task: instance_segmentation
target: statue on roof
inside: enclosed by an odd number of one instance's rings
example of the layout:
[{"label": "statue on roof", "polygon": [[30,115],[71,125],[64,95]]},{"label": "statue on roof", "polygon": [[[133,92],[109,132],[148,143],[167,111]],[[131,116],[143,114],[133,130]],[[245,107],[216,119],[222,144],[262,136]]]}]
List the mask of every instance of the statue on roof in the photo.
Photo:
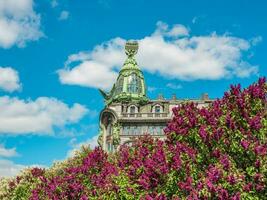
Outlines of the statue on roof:
[{"label": "statue on roof", "polygon": [[136,41],[130,40],[126,42],[125,48],[125,52],[127,56],[131,58],[132,57],[136,55],[138,51],[138,42]]}]

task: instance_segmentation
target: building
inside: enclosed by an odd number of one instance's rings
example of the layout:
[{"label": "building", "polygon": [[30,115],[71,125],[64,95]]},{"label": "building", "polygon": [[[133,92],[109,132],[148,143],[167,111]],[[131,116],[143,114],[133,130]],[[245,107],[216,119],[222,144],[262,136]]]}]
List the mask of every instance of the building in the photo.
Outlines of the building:
[{"label": "building", "polygon": [[105,107],[100,114],[100,134],[98,140],[99,145],[105,150],[110,151],[114,151],[120,144],[130,144],[133,139],[140,135],[149,134],[155,137],[164,138],[163,129],[172,117],[172,108],[186,101],[193,101],[199,104],[197,106],[207,106],[211,101],[205,93],[201,99],[180,100],[174,95],[171,100],[167,100],[161,95],[155,100],[150,100],[146,94],[146,88],[144,76],[137,63],[134,57],[138,50],[138,43],[135,41],[128,41],[125,46],[125,50],[127,58],[120,71],[116,82],[109,93],[107,93],[101,90],[100,91],[105,100]]}]

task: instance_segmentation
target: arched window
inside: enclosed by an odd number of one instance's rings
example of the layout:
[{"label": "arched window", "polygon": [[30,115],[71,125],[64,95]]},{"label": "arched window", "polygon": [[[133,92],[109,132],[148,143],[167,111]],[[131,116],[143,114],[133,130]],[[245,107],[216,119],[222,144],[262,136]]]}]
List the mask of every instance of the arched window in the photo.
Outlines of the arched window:
[{"label": "arched window", "polygon": [[131,114],[135,113],[135,106],[131,106],[130,108],[130,112]]},{"label": "arched window", "polygon": [[107,129],[107,135],[112,135],[112,126],[113,128],[112,124],[108,124]]},{"label": "arched window", "polygon": [[136,94],[141,92],[141,81],[139,77],[138,77],[136,73],[131,74],[128,78],[128,87],[127,89],[129,93],[132,93]]},{"label": "arched window", "polygon": [[131,114],[139,113],[138,112],[138,107],[136,105],[132,105],[128,107],[127,112]]},{"label": "arched window", "polygon": [[113,125],[112,126],[114,119],[114,118],[112,114],[110,113],[104,113],[101,120],[102,123],[105,127],[107,135],[112,135],[112,131]]},{"label": "arched window", "polygon": [[161,111],[161,106],[157,105],[156,107],[155,105],[155,113],[160,113]]},{"label": "arched window", "polygon": [[113,144],[112,143],[108,143],[107,146],[108,152],[113,152],[114,148]]},{"label": "arched window", "polygon": [[116,95],[122,93],[123,92],[123,88],[124,78],[123,76],[120,76],[117,82],[115,93]]},{"label": "arched window", "polygon": [[161,105],[157,104],[154,106],[153,105],[152,112],[157,113],[162,113],[163,111],[163,107]]}]

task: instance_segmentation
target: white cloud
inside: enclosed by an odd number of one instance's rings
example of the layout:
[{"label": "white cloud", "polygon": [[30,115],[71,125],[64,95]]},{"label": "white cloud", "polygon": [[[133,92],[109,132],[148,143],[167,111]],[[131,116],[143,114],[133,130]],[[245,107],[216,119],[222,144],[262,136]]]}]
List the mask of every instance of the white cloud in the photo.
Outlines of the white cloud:
[{"label": "white cloud", "polygon": [[[139,40],[139,52],[137,55],[137,60],[141,68],[146,71],[152,73],[157,73],[167,78],[183,80],[214,80],[235,77],[247,77],[258,72],[258,67],[250,64],[243,58],[243,53],[248,52],[255,41],[250,41],[240,38],[231,36],[226,34],[222,35],[213,34],[202,36],[193,36],[189,35],[189,31],[184,25],[176,24],[171,27],[162,22],[158,22],[156,30],[150,35]],[[117,76],[117,72],[123,64],[125,58],[124,51],[124,45],[126,40],[121,38],[116,38],[97,46],[91,52],[80,52],[69,57],[65,64],[65,68],[58,71],[59,77],[62,84],[71,84],[92,87],[99,87],[105,89],[109,89],[114,82]]]},{"label": "white cloud", "polygon": [[[125,40],[118,38],[114,39],[101,45],[96,46],[92,52],[81,52],[69,56],[64,68],[58,71],[59,76],[61,83],[70,85],[75,84],[83,86],[94,87],[99,88],[106,89],[110,88],[116,79],[117,75],[117,71],[113,71],[116,67],[118,70],[124,61],[125,57],[123,51]],[[69,67],[74,63],[79,63],[73,68]]]},{"label": "white cloud", "polygon": [[168,88],[175,90],[181,89],[184,87],[180,84],[177,84],[173,82],[170,82],[166,84],[166,87],[158,87],[148,86],[148,91],[152,93],[156,91],[162,91],[170,89]]},{"label": "white cloud", "polygon": [[26,166],[18,164],[16,164],[13,162],[9,160],[4,159],[0,159],[0,177],[11,177],[17,175],[22,169],[26,168]]},{"label": "white cloud", "polygon": [[67,20],[69,17],[69,12],[64,10],[64,11],[61,12],[59,18],[59,20],[64,21],[62,20]]},{"label": "white cloud", "polygon": [[255,46],[256,45],[261,42],[262,42],[263,38],[260,36],[258,36],[251,39],[251,44]]},{"label": "white cloud", "polygon": [[77,103],[70,107],[64,103],[54,98],[40,97],[34,101],[30,100],[22,100],[17,98],[13,98],[6,96],[0,98],[0,133],[9,134],[27,134],[31,133],[44,134],[53,134],[55,128],[64,128],[65,125],[72,124],[77,122],[88,112],[87,108]]},{"label": "white cloud", "polygon": [[0,159],[0,177],[12,177],[17,175],[23,170],[27,168],[37,167],[42,168],[46,168],[46,166],[40,165],[25,165],[17,164],[10,160],[2,159]]},{"label": "white cloud", "polygon": [[12,92],[20,89],[21,87],[21,86],[18,73],[17,71],[10,67],[0,67],[0,89],[1,89],[8,92]]},{"label": "white cloud", "polygon": [[197,22],[198,18],[199,17],[195,17],[192,19],[192,23],[195,24]]},{"label": "white cloud", "polygon": [[76,138],[72,138],[70,142],[70,144],[72,147],[72,149],[67,153],[67,157],[71,157],[74,156],[76,151],[80,150],[82,146],[87,146],[89,145],[91,149],[93,149],[98,146],[97,138],[98,140],[98,135],[94,136],[85,141],[80,143],[76,143],[77,139]]},{"label": "white cloud", "polygon": [[9,48],[14,45],[21,47],[25,46],[25,42],[37,40],[44,35],[40,30],[40,15],[35,12],[33,8],[34,5],[33,0],[1,0],[0,3],[0,47]]},{"label": "white cloud", "polygon": [[150,92],[153,92],[157,90],[159,88],[148,86],[147,90]]},{"label": "white cloud", "polygon": [[157,21],[157,28],[153,35],[156,36],[160,36],[175,37],[188,36],[189,34],[189,30],[184,25],[178,24],[173,25],[173,26],[170,30],[169,25],[163,22],[159,21],[158,23]]},{"label": "white cloud", "polygon": [[54,8],[58,6],[58,1],[56,0],[52,0],[51,3],[52,8]]},{"label": "white cloud", "polygon": [[180,84],[168,83],[166,86],[169,88],[177,90],[177,89],[181,89],[182,87],[182,85]]},{"label": "white cloud", "polygon": [[4,146],[0,144],[0,157],[13,157],[17,155],[16,148],[14,148],[8,149],[4,147]]},{"label": "white cloud", "polygon": [[45,168],[47,166],[39,165],[25,165],[17,164],[10,160],[1,158],[1,157],[5,157],[7,158],[16,156],[19,154],[16,152],[16,148],[12,148],[8,149],[3,146],[5,145],[0,144],[0,178],[3,177],[10,177],[17,176],[20,172],[26,168],[30,168],[35,167]]}]

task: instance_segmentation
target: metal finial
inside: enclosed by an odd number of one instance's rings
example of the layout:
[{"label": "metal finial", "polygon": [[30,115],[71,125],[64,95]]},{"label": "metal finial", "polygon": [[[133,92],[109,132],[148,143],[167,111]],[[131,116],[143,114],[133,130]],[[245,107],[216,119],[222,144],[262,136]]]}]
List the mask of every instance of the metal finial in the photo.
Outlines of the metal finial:
[{"label": "metal finial", "polygon": [[125,47],[125,52],[128,57],[132,57],[137,54],[138,50],[138,42],[136,41],[129,40],[131,41],[127,41]]}]

